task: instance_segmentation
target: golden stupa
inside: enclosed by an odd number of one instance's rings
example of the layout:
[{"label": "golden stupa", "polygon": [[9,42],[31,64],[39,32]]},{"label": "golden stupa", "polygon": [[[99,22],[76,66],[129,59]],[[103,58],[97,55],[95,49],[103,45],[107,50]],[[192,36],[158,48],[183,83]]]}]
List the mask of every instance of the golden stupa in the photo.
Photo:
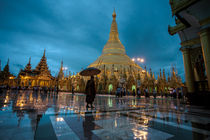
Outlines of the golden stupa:
[{"label": "golden stupa", "polygon": [[144,76],[144,73],[142,68],[131,59],[130,58],[126,53],[125,47],[124,47],[119,38],[119,37],[116,20],[116,16],[115,9],[112,15],[113,19],[109,36],[109,39],[105,45],[102,52],[102,55],[98,57],[96,61],[89,65],[89,67],[95,67],[101,70],[101,72],[97,77],[97,85],[98,91],[102,90],[106,92],[108,91],[110,93],[116,90],[117,87],[119,86],[123,87],[128,90],[132,91],[138,87],[140,83]]},{"label": "golden stupa", "polygon": [[111,69],[114,64],[114,70],[118,69],[117,70],[124,68],[122,69],[126,69],[126,71],[131,68],[141,72],[142,68],[130,59],[129,56],[127,56],[125,48],[121,42],[119,38],[119,37],[116,20],[116,16],[115,9],[112,15],[113,19],[111,26],[111,29],[109,37],[109,39],[105,45],[103,49],[102,54],[96,61],[89,65],[89,67],[96,67],[100,69],[104,69],[104,64],[106,68]]}]

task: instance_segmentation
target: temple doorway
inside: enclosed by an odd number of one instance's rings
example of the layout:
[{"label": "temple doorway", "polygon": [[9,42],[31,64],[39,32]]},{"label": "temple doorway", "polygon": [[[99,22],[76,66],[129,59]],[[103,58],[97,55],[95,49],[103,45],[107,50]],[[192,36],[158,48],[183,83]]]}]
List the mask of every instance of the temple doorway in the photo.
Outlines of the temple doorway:
[{"label": "temple doorway", "polygon": [[135,90],[136,92],[136,86],[134,84],[132,87],[132,91]]},{"label": "temple doorway", "polygon": [[109,95],[113,90],[113,85],[111,83],[108,87],[108,89]]}]

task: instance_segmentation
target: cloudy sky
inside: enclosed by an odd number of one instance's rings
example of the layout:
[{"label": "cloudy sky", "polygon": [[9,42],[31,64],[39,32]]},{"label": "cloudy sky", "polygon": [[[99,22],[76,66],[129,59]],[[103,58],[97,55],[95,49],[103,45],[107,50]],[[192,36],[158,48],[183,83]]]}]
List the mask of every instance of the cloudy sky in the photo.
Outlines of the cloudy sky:
[{"label": "cloudy sky", "polygon": [[120,39],[127,51],[127,55],[131,57],[142,57],[146,60],[144,64],[149,68],[151,67],[154,72],[158,73],[160,68],[164,68],[169,71],[171,65],[175,65],[178,70],[178,74],[184,78],[184,70],[183,66],[182,55],[179,50],[180,44],[179,46],[180,41],[177,35],[171,37],[168,33],[168,25],[174,25],[174,18],[172,17],[169,0],[84,0],[0,0],[0,57],[3,67],[6,63],[8,58],[10,59],[10,69],[13,74],[17,74],[21,68],[24,68],[28,61],[29,57],[31,57],[32,68],[35,68],[43,54],[44,49],[46,49],[47,62],[52,73],[52,75],[56,75],[59,70],[61,60],[63,60],[66,67],[73,72],[79,72],[81,69],[86,67],[100,56],[104,45],[109,37],[109,33],[112,20],[112,14],[114,7],[116,10],[119,35]]}]

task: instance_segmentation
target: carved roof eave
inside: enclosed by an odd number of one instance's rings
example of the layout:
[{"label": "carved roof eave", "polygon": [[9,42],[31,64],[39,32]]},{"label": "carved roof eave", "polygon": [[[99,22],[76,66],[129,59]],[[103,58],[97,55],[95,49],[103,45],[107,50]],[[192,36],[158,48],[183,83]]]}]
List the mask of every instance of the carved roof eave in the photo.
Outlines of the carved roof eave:
[{"label": "carved roof eave", "polygon": [[187,26],[184,24],[180,22],[179,24],[175,26],[171,26],[169,25],[168,27],[168,31],[170,35],[173,35],[180,31],[181,31],[185,29],[186,29]]},{"label": "carved roof eave", "polygon": [[172,8],[172,14],[173,16],[184,9],[188,7],[194,3],[199,1],[201,0],[170,0],[171,10]]}]

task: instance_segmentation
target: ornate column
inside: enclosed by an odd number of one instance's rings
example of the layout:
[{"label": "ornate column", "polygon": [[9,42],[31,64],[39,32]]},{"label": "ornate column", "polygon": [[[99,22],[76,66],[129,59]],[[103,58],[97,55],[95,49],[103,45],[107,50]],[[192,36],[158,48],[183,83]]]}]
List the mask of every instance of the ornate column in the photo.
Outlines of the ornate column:
[{"label": "ornate column", "polygon": [[188,46],[184,46],[186,47],[181,47],[180,50],[182,51],[184,64],[185,72],[185,77],[187,89],[189,93],[191,93],[195,92],[194,81],[194,74],[191,62],[190,51],[190,47]]},{"label": "ornate column", "polygon": [[200,37],[202,48],[202,49],[204,60],[206,71],[208,82],[208,86],[210,90],[210,27],[208,28],[202,29],[200,33]]}]

